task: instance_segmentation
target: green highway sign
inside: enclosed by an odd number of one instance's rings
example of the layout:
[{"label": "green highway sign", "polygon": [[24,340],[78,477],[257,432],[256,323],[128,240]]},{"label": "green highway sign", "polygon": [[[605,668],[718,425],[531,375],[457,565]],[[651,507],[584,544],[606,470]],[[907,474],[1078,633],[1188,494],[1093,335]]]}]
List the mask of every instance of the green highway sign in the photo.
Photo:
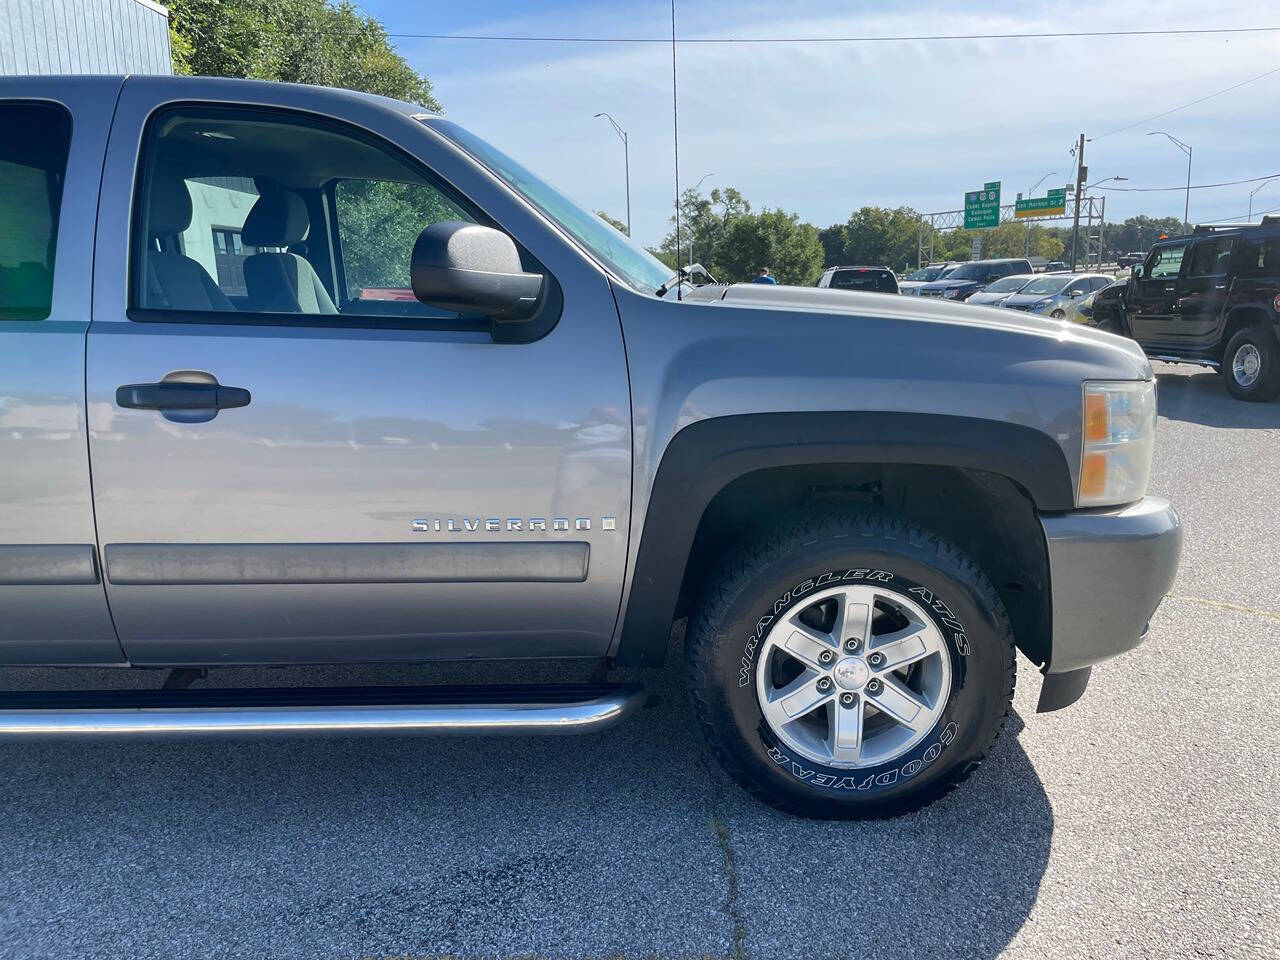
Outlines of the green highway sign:
[{"label": "green highway sign", "polygon": [[965,193],[964,218],[964,229],[974,229],[996,227],[999,222],[1000,194],[1001,183],[997,181],[986,183],[981,191],[973,191]]},{"label": "green highway sign", "polygon": [[1015,218],[1020,218],[1059,215],[1065,214],[1066,204],[1066,189],[1049,190],[1046,197],[1020,200],[1016,201],[1014,214]]}]

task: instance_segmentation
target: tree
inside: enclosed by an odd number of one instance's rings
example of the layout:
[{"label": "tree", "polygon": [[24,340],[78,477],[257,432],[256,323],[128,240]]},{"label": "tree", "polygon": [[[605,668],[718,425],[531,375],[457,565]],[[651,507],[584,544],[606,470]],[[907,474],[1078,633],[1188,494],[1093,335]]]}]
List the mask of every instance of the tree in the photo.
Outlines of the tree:
[{"label": "tree", "polygon": [[915,263],[917,258],[920,226],[920,215],[910,207],[889,208],[879,207],[863,207],[852,214],[843,229],[844,243],[842,254],[842,263],[889,267],[896,270]]},{"label": "tree", "polygon": [[596,211],[596,216],[623,234],[627,234],[627,228],[624,222],[613,217],[604,211]]},{"label": "tree", "polygon": [[764,209],[758,213],[749,213],[734,217],[724,227],[724,235],[717,247],[714,273],[719,280],[740,281],[750,279],[760,267],[768,267],[781,284],[813,285],[823,270],[823,248],[814,225],[801,222],[796,214],[790,214],[778,209]]},{"label": "tree", "polygon": [[842,265],[846,238],[844,224],[834,224],[818,231],[819,242],[822,244],[824,256],[824,267]]},{"label": "tree", "polygon": [[736,188],[714,188],[708,197],[703,197],[691,188],[684,191],[681,198],[680,250],[676,249],[675,219],[671,217],[672,230],[663,240],[660,249],[675,259],[664,258],[664,262],[687,263],[691,256],[718,277],[717,271],[719,250],[724,237],[726,225],[737,217],[750,213],[751,205]]},{"label": "tree", "polygon": [[1183,233],[1183,223],[1179,217],[1154,218],[1143,215],[1127,218],[1122,224],[1108,226],[1105,235],[1106,246],[1110,250],[1122,253],[1133,251],[1146,251],[1161,235],[1174,236]]},{"label": "tree", "polygon": [[418,73],[391,47],[387,32],[379,21],[362,13],[348,0],[169,0],[171,41],[176,73],[260,79],[344,87],[417,103],[432,111],[441,107],[432,95],[430,80]]}]

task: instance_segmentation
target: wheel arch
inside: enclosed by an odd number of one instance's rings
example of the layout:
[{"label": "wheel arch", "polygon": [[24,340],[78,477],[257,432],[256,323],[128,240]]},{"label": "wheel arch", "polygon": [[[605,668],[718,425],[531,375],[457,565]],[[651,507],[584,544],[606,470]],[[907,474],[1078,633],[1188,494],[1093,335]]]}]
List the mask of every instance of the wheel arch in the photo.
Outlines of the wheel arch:
[{"label": "wheel arch", "polygon": [[786,511],[816,504],[861,504],[896,511],[954,541],[989,574],[1011,614],[1020,648],[1039,665],[1049,660],[1050,624],[1047,552],[1036,511],[1072,510],[1074,499],[1066,457],[1054,439],[1036,429],[1012,423],[934,414],[847,412],[741,415],[701,420],[679,431],[665,450],[653,483],[615,655],[621,665],[648,666],[663,662],[672,623],[687,613],[705,576],[716,567],[717,554]]},{"label": "wheel arch", "polygon": [[1220,340],[1222,355],[1219,359],[1225,363],[1226,359],[1226,350],[1232,337],[1242,329],[1257,324],[1261,324],[1274,327],[1273,313],[1260,303],[1249,302],[1235,306],[1227,314],[1223,330],[1223,334]]}]

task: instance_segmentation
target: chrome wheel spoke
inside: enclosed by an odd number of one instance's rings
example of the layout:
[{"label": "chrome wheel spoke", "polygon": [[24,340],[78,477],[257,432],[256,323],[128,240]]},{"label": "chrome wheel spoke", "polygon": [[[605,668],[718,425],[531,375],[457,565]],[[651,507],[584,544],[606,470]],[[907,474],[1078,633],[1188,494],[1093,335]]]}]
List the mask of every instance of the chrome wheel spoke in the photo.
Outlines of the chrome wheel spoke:
[{"label": "chrome wheel spoke", "polygon": [[836,651],[829,638],[809,629],[801,624],[792,622],[789,634],[781,645],[786,652],[814,670],[823,670],[835,659]]},{"label": "chrome wheel spoke", "polygon": [[829,741],[833,760],[843,763],[854,764],[860,760],[862,747],[864,706],[861,698],[857,698],[852,706],[847,706],[837,700],[832,709],[831,734]]},{"label": "chrome wheel spoke", "polygon": [[789,686],[778,692],[775,702],[788,720],[795,719],[810,712],[831,696],[831,689],[823,690],[819,688],[820,678],[809,675],[803,675]]},{"label": "chrome wheel spoke", "polygon": [[872,705],[898,723],[916,731],[922,718],[931,718],[931,712],[927,703],[893,676],[885,676],[881,681],[881,687],[874,693],[868,691],[867,696]]},{"label": "chrome wheel spoke", "polygon": [[922,625],[913,624],[902,630],[877,639],[872,649],[884,659],[873,666],[876,672],[889,672],[909,665],[929,655],[932,651],[925,640],[926,628]]},{"label": "chrome wheel spoke", "polygon": [[833,637],[837,646],[852,638],[856,638],[864,649],[870,639],[873,609],[871,602],[861,602],[851,599],[846,593],[839,596],[839,609],[833,629]]}]

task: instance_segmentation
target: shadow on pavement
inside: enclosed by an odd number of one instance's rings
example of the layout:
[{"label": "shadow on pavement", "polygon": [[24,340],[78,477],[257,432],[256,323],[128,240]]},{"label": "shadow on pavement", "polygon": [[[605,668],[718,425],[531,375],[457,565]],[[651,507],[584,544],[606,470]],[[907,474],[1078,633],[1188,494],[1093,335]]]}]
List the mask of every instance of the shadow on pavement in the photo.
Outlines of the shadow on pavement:
[{"label": "shadow on pavement", "polygon": [[[1247,429],[1251,428],[1272,429],[1280,428],[1280,401],[1257,403],[1236,400],[1227,393],[1220,374],[1207,368],[1191,373],[1161,364],[1157,368],[1159,414],[1164,417],[1208,426]],[[1169,372],[1175,369],[1179,370],[1175,375]]]},{"label": "shadow on pavement", "polygon": [[[1015,715],[985,766],[957,792],[918,814],[884,823],[830,823],[794,819],[752,801],[721,774],[695,734],[674,655],[669,670],[642,675],[655,695],[649,708],[614,730],[585,737],[521,739],[376,739],[0,743],[0,956],[186,957],[459,956],[641,957],[662,956],[843,957],[993,956],[1016,934],[1033,904],[1048,858],[1054,818],[1038,777],[1015,737],[1022,724]],[[422,679],[406,669],[399,682]],[[318,676],[307,682],[351,682]]]}]

